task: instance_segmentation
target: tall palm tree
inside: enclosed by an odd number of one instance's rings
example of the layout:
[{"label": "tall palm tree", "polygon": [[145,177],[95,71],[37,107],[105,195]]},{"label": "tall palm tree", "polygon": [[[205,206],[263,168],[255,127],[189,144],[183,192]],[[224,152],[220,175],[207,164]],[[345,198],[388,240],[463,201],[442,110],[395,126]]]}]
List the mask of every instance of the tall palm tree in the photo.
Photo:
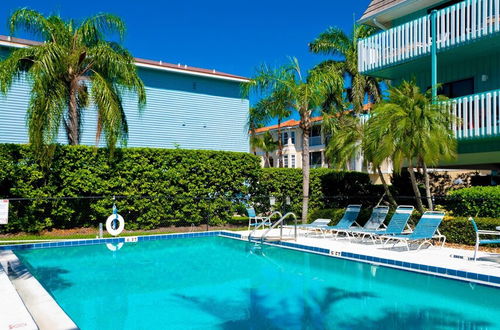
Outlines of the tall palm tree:
[{"label": "tall palm tree", "polygon": [[56,141],[61,121],[64,125],[68,140],[71,145],[79,144],[81,139],[82,113],[92,102],[97,110],[97,122],[96,145],[104,131],[108,147],[113,148],[118,141],[127,142],[128,128],[122,102],[123,93],[131,92],[137,95],[140,110],[145,104],[146,96],[144,85],[138,75],[134,60],[130,53],[119,44],[105,39],[105,35],[116,33],[122,40],[125,32],[125,24],[119,17],[103,13],[85,19],[79,24],[72,20],[65,21],[59,16],[45,16],[34,10],[24,8],[15,11],[10,18],[9,23],[12,35],[20,28],[40,37],[44,43],[14,50],[9,57],[0,63],[0,90],[3,94],[7,93],[14,81],[25,73],[32,83],[30,103],[28,107],[27,123],[30,143],[36,147]]},{"label": "tall palm tree", "polygon": [[246,125],[249,133],[250,141],[250,145],[254,154],[256,154],[256,149],[257,147],[255,143],[253,143],[257,138],[257,129],[264,127],[266,123],[270,120],[269,114],[264,107],[258,106],[250,107]]},{"label": "tall palm tree", "polygon": [[[334,27],[330,27],[309,44],[309,48],[311,52],[321,54],[332,55],[334,59],[325,61],[317,66],[318,70],[324,67],[336,66],[342,73],[346,81],[350,82],[346,92],[348,100],[353,106],[353,110],[358,113],[362,111],[365,100],[368,96],[368,102],[377,103],[381,100],[381,94],[380,80],[373,77],[361,75],[358,70],[358,40],[365,38],[376,32],[375,28],[363,25],[355,25],[351,35],[347,35],[342,29]],[[330,107],[332,103],[327,101],[324,108]]]},{"label": "tall palm tree", "polygon": [[312,127],[311,116],[313,111],[320,108],[325,101],[328,95],[336,95],[337,101],[342,99],[343,81],[342,75],[335,66],[326,66],[321,70],[311,70],[307,75],[303,75],[298,62],[297,58],[291,58],[289,64],[274,69],[264,66],[258,69],[255,76],[247,83],[243,84],[243,95],[248,95],[250,91],[255,90],[265,97],[277,92],[290,102],[292,109],[296,111],[300,116],[300,120],[299,127],[302,132],[302,156],[303,190],[302,217],[303,222],[307,221],[309,194],[310,165],[309,160],[309,139]]},{"label": "tall palm tree", "polygon": [[423,165],[426,189],[426,197],[429,209],[433,208],[430,186],[427,170],[427,165],[435,165],[441,160],[455,158],[457,144],[451,126],[453,119],[447,106],[442,102],[434,102],[430,91],[422,93],[414,81],[404,81],[399,87],[390,87],[388,100],[382,102],[373,109],[373,116],[370,120],[372,128],[379,137],[377,159],[393,158],[395,170],[399,170],[406,162],[415,196],[418,209],[422,212],[423,206],[415,175],[415,164]]},{"label": "tall palm tree", "polygon": [[270,153],[274,152],[277,148],[278,144],[274,139],[271,133],[269,131],[260,136],[255,136],[255,137],[251,139],[251,143],[252,147],[256,149],[256,148],[260,149],[265,153],[264,158],[264,167],[267,168],[271,167],[270,160]]},{"label": "tall palm tree", "polygon": [[345,168],[352,158],[359,154],[363,154],[364,161],[366,165],[370,164],[376,169],[390,203],[395,207],[397,204],[381,171],[382,159],[377,158],[378,153],[377,149],[379,145],[374,141],[375,137],[373,131],[369,126],[370,122],[365,123],[356,115],[352,111],[346,114],[333,116],[325,114],[323,117],[323,125],[327,131],[336,139],[331,139],[326,148],[326,155],[332,164],[338,168]]}]

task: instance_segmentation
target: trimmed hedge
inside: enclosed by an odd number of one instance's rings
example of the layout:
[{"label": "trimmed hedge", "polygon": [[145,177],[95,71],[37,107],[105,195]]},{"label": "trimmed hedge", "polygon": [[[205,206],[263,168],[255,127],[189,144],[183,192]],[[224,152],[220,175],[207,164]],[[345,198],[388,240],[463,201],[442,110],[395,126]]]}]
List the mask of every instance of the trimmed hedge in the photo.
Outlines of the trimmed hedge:
[{"label": "trimmed hedge", "polygon": [[[11,199],[18,197],[36,199],[20,201],[12,200],[10,204],[9,224],[0,226],[0,231],[7,232],[27,231],[36,232],[46,229],[94,226],[104,222],[111,212],[113,201],[112,196],[126,196],[115,201],[119,212],[126,220],[126,229],[149,229],[161,226],[200,224],[208,221],[212,224],[221,223],[231,218],[234,197],[248,194],[249,186],[255,185],[260,172],[259,159],[252,154],[214,151],[138,148],[117,149],[112,158],[106,149],[84,146],[57,146],[50,167],[46,169],[40,167],[27,146],[1,144],[0,149],[0,196]],[[54,197],[78,197],[85,199],[48,199]],[[104,199],[94,198],[94,196],[108,196]]]},{"label": "trimmed hedge", "polygon": [[[362,199],[378,199],[382,194],[382,188],[372,184],[368,174],[359,172],[341,171],[323,168],[311,169],[310,176],[310,195],[309,210],[327,208],[342,207],[351,202],[360,203]],[[268,210],[270,206],[268,196],[272,196],[276,197],[276,204],[274,208],[278,210],[292,211],[300,216],[302,208],[302,173],[301,169],[284,168],[264,168],[260,173],[258,180],[258,184],[252,189],[252,195],[256,197],[253,201],[258,203],[257,208],[259,211]],[[284,201],[288,195],[291,200],[291,205],[287,206]],[[267,196],[259,199],[260,196]],[[351,200],[345,196],[350,196]]]},{"label": "trimmed hedge", "polygon": [[463,188],[449,192],[445,203],[446,209],[452,212],[454,216],[460,216],[467,217],[471,216],[476,217],[485,217],[500,218],[500,186],[476,186],[478,187]]}]

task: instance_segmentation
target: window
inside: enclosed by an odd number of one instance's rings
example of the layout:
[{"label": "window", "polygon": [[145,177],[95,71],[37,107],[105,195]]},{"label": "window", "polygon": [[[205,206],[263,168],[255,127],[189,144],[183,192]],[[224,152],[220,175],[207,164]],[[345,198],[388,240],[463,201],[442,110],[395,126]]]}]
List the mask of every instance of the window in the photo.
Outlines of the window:
[{"label": "window", "polygon": [[284,155],[286,156],[283,156],[284,160],[284,168],[288,168],[288,155]]},{"label": "window", "polygon": [[295,133],[293,130],[291,133],[290,131],[291,143],[292,144],[294,145],[295,143]]},{"label": "window", "polygon": [[454,81],[442,84],[439,89],[438,94],[443,95],[449,98],[456,98],[468,95],[474,94],[474,78],[469,78],[462,80]]},{"label": "window", "polygon": [[310,166],[313,168],[317,168],[322,166],[322,161],[321,152],[311,152],[310,155]]},{"label": "window", "polygon": [[292,168],[296,168],[296,156],[294,155],[290,155],[290,160],[291,166]]},{"label": "window", "polygon": [[282,145],[288,145],[288,132],[283,132],[282,135]]}]

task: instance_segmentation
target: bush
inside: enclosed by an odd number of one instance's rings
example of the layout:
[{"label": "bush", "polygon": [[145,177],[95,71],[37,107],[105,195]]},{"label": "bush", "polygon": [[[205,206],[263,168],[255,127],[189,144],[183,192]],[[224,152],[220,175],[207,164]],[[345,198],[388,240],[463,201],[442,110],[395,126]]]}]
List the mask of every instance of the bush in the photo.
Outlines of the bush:
[{"label": "bush", "polygon": [[479,186],[477,187],[473,187],[460,189],[449,192],[445,203],[445,207],[452,212],[454,216],[462,216],[467,217],[471,216],[476,217],[487,217],[500,218],[500,186]]},{"label": "bush", "polygon": [[[369,175],[365,173],[345,171],[339,171],[331,169],[319,168],[321,169],[311,169],[310,176],[310,191],[309,210],[315,209],[344,207],[350,203],[362,203],[363,199],[367,200],[371,203],[382,195],[379,188],[371,184]],[[301,169],[282,168],[266,168],[262,170],[258,179],[258,184],[252,187],[252,201],[257,203],[256,208],[260,213],[270,208],[268,195],[276,197],[276,204],[274,208],[278,210],[288,211],[292,211],[300,216],[302,209],[302,173]],[[287,206],[285,202],[287,195],[291,200],[291,205]]]},{"label": "bush", "polygon": [[[459,244],[474,245],[476,241],[476,238],[472,223],[467,218],[461,217],[445,217],[439,228],[440,232],[447,237],[447,242]],[[495,230],[496,226],[500,226],[500,219],[496,218],[475,218],[478,228],[482,230]]]},{"label": "bush", "polygon": [[106,149],[84,146],[57,146],[49,168],[42,168],[35,159],[27,146],[6,144],[0,146],[0,195],[5,198],[29,198],[23,201],[12,200],[10,204],[9,225],[0,226],[0,231],[8,232],[23,231],[34,232],[54,228],[94,227],[103,222],[110,213],[114,202],[112,196],[122,196],[115,201],[120,213],[126,220],[126,229],[149,229],[161,226],[200,224],[209,220],[212,225],[231,219],[233,202],[248,193],[248,187],[255,184],[260,170],[259,159],[251,154],[230,152],[141,148],[117,149],[112,158]]}]

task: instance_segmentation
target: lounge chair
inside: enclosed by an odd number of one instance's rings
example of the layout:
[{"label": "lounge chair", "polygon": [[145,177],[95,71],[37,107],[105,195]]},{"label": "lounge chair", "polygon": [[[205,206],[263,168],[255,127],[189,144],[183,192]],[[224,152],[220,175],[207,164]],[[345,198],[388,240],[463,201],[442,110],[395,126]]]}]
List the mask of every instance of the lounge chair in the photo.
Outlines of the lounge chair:
[{"label": "lounge chair", "polygon": [[410,243],[421,242],[417,249],[418,250],[426,244],[432,245],[432,240],[435,239],[442,240],[441,246],[443,246],[446,240],[445,236],[440,234],[438,228],[444,217],[444,212],[432,211],[427,211],[422,215],[413,232],[409,234],[391,235],[384,235],[380,236],[381,240],[385,239],[384,246],[390,241],[396,241],[393,246],[395,246],[398,242],[405,242],[408,252],[410,249]]},{"label": "lounge chair", "polygon": [[[500,244],[500,231],[488,230],[479,230],[476,223],[472,217],[469,218],[470,222],[471,221],[475,231],[476,235],[476,240],[474,256],[474,261],[476,260],[479,247],[479,245],[490,244]],[[491,239],[493,238],[485,239],[480,239],[480,235],[495,236],[499,236],[499,238]]]},{"label": "lounge chair", "polygon": [[335,226],[326,226],[321,230],[325,231],[329,231],[333,233],[340,230],[345,230],[349,228],[354,225],[356,225],[360,227],[358,223],[356,221],[358,217],[361,210],[361,205],[354,205],[352,204],[347,206],[346,210],[343,216]]},{"label": "lounge chair", "polygon": [[[328,225],[331,221],[331,219],[321,219],[321,218],[313,221],[312,223],[308,224],[301,224],[296,226],[299,229],[313,231],[317,231],[324,235],[323,227],[324,228],[328,226]],[[293,228],[295,226],[290,226]]]},{"label": "lounge chair", "polygon": [[402,205],[398,206],[385,229],[367,230],[363,228],[355,229],[349,232],[352,235],[356,235],[362,239],[369,237],[374,242],[381,235],[402,235],[406,228],[411,229],[408,225],[408,222],[414,210],[414,206]]},{"label": "lounge chair", "polygon": [[364,231],[375,231],[379,229],[383,224],[386,218],[389,211],[389,206],[377,206],[373,208],[372,213],[370,217],[363,227],[357,227],[344,229],[336,230],[336,237],[340,233],[344,233],[348,239],[355,236],[357,231],[361,230]]},{"label": "lounge chair", "polygon": [[249,219],[248,229],[249,231],[251,227],[256,227],[262,224],[263,227],[268,226],[269,228],[272,224],[270,217],[261,216],[257,216],[257,215],[254,208],[252,207],[251,207],[246,209]]}]

